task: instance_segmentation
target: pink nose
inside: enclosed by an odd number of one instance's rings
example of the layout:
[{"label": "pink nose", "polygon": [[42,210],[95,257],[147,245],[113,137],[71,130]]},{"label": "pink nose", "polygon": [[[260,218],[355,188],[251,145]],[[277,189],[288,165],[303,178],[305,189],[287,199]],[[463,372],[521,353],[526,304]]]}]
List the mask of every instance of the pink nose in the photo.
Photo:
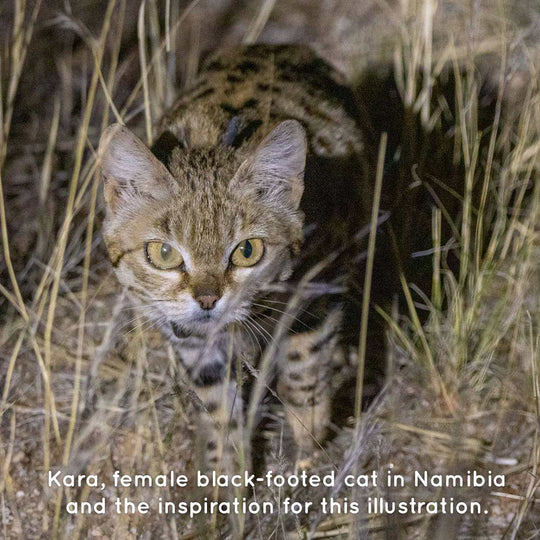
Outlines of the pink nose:
[{"label": "pink nose", "polygon": [[214,308],[219,298],[216,294],[204,294],[196,297],[196,300],[199,304],[202,309],[206,310],[210,310]]}]

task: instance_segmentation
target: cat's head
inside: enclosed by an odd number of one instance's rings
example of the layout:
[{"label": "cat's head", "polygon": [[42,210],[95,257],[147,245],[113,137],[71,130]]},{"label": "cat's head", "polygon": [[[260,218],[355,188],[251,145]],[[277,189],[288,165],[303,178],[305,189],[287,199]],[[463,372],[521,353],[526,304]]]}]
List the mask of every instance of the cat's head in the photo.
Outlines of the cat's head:
[{"label": "cat's head", "polygon": [[303,215],[298,209],[303,190],[303,177],[306,155],[306,141],[303,129],[297,121],[289,120],[279,124],[251,153],[242,155],[225,145],[212,148],[174,149],[166,166],[128,129],[118,124],[110,126],[101,137],[99,152],[107,209],[104,227],[104,237],[119,280],[137,295],[149,316],[156,324],[180,337],[192,334],[202,335],[247,317],[257,296],[272,281],[286,279],[291,273],[292,259],[301,245]]}]

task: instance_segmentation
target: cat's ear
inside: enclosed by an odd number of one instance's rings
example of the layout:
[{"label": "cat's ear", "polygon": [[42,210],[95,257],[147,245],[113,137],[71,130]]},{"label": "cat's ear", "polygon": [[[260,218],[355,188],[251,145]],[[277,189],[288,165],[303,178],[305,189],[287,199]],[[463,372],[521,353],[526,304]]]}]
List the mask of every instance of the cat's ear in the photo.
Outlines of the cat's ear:
[{"label": "cat's ear", "polygon": [[307,147],[305,132],[300,123],[295,120],[286,120],[278,125],[260,144],[253,155],[245,160],[238,170],[230,185],[230,189],[249,192],[278,205],[286,205],[296,210],[299,205],[304,187],[303,179],[306,159]]},{"label": "cat's ear", "polygon": [[132,198],[136,196],[147,196],[159,200],[166,200],[179,190],[177,184],[165,166],[155,157],[147,146],[127,128],[119,124],[113,124],[107,128],[101,136],[98,153],[101,163],[101,171],[104,183],[105,200],[114,213],[121,198]]}]

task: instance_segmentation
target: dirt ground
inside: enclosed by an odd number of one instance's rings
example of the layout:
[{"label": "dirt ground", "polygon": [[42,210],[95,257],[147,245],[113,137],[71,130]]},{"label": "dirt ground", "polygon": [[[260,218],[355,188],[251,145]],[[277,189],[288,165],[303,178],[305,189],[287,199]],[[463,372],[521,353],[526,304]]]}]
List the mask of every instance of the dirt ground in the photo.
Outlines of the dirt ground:
[{"label": "dirt ground", "polygon": [[[431,538],[536,538],[540,529],[538,480],[540,275],[540,184],[538,177],[540,138],[540,92],[538,88],[540,12],[536,2],[435,0],[313,1],[202,0],[46,2],[5,0],[0,6],[0,170],[2,253],[0,268],[0,538]],[[304,465],[311,475],[336,474],[333,487],[255,489],[249,499],[274,503],[273,513],[245,516],[240,533],[226,516],[160,515],[156,510],[159,500],[200,501],[215,494],[192,486],[200,461],[202,438],[193,419],[198,400],[182,377],[169,344],[142,320],[116,281],[100,235],[103,207],[95,150],[103,128],[119,117],[143,137],[146,117],[155,123],[181,89],[190,85],[202,61],[220,47],[257,42],[308,44],[347,76],[365,114],[367,162],[375,169],[381,132],[389,133],[383,176],[407,193],[398,212],[413,223],[408,257],[403,267],[394,304],[387,311],[373,305],[369,315],[385,321],[387,352],[363,387],[364,409],[358,420],[351,413],[333,426],[331,440],[301,463],[278,400],[269,393],[260,406],[261,421],[253,444],[260,472],[298,473]],[[483,513],[384,513],[368,510],[368,497],[396,501],[478,501]],[[414,486],[415,470],[437,475],[504,475],[504,486],[463,487]],[[112,474],[117,470],[125,474],[187,474],[190,488],[113,487]],[[371,486],[353,489],[345,484],[345,476],[376,473],[385,479],[389,470],[404,477],[405,487]],[[97,476],[107,484],[101,488],[48,486],[49,471]],[[104,499],[109,509],[105,514],[68,513],[67,502],[98,502]],[[150,504],[152,511],[118,514],[111,511],[118,497]],[[324,513],[320,501],[358,501],[360,512]],[[281,504],[285,498],[314,504],[308,515],[286,515]],[[354,401],[355,379],[345,381],[337,401]]]}]

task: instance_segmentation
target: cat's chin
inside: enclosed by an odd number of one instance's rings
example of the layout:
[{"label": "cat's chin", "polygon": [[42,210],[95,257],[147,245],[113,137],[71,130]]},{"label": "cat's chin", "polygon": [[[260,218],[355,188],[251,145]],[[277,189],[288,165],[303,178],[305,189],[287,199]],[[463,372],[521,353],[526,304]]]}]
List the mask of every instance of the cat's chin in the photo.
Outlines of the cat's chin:
[{"label": "cat's chin", "polygon": [[198,337],[203,337],[207,336],[212,332],[218,330],[218,325],[215,320],[208,318],[202,318],[192,322],[187,326],[174,321],[170,321],[170,326],[173,333],[178,339],[185,339],[193,336]]},{"label": "cat's chin", "polygon": [[180,339],[184,339],[190,337],[194,334],[192,330],[187,329],[179,324],[171,320],[170,325],[170,326],[174,335],[178,338]]}]

